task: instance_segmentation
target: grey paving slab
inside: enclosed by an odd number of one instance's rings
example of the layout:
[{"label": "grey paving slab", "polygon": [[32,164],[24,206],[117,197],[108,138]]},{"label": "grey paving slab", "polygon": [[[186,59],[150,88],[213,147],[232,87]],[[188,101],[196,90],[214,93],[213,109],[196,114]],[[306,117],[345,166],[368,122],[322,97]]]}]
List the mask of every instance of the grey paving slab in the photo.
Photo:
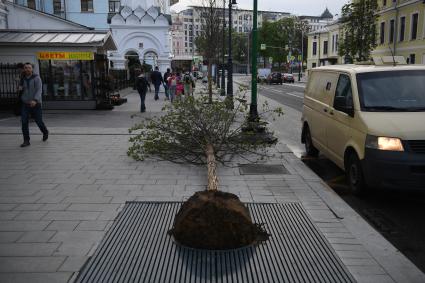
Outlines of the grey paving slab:
[{"label": "grey paving slab", "polygon": [[7,221],[0,221],[0,231],[40,231],[47,227],[50,223],[50,221],[16,221],[11,220]]},{"label": "grey paving slab", "polygon": [[76,230],[85,231],[104,231],[108,224],[112,222],[110,221],[81,221],[79,225],[76,228]]},{"label": "grey paving slab", "polygon": [[0,243],[9,243],[17,241],[24,233],[25,232],[0,232]]},{"label": "grey paving slab", "polygon": [[40,220],[49,212],[45,211],[22,211],[13,219],[16,220]]},{"label": "grey paving slab", "polygon": [[[25,273],[32,272],[36,273],[49,272],[56,272],[63,263],[65,261],[65,257],[56,257],[51,256],[47,257],[34,256],[32,257],[0,257],[0,278],[0,282],[4,282],[2,278],[3,274],[1,274],[6,272],[10,273],[14,272]],[[30,280],[26,282],[34,282]]]},{"label": "grey paving slab", "polygon": [[77,226],[80,222],[81,221],[62,221],[54,220],[56,221],[51,221],[50,225],[49,225],[44,229],[47,231],[52,231],[50,230],[57,231],[73,231]]},{"label": "grey paving slab", "polygon": [[96,220],[100,213],[99,212],[91,211],[84,212],[80,211],[49,211],[47,215],[45,215],[43,219],[46,220]]},{"label": "grey paving slab", "polygon": [[59,269],[59,271],[64,272],[78,272],[86,262],[89,258],[88,256],[68,256],[62,265]]},{"label": "grey paving slab", "polygon": [[83,242],[87,243],[90,242],[99,242],[105,233],[101,231],[60,231],[54,235],[55,236],[50,239],[50,242],[58,243],[59,242],[64,242],[71,243],[75,244]]},{"label": "grey paving slab", "polygon": [[54,251],[59,247],[59,243],[2,243],[0,246],[0,256],[6,257],[7,256],[48,256],[52,255]]},{"label": "grey paving slab", "polygon": [[53,254],[55,256],[88,256],[90,252],[95,245],[95,242],[91,241],[85,241],[83,242],[82,240],[78,241],[78,240],[73,239],[71,240],[65,240],[65,242],[60,245]]},{"label": "grey paving slab", "polygon": [[71,278],[72,274],[71,272],[52,272],[46,273],[37,272],[33,273],[0,273],[0,282],[5,283],[29,283],[27,282],[36,283],[65,283],[69,282],[70,278]]},{"label": "grey paving slab", "polygon": [[47,243],[53,236],[56,232],[57,231],[33,231],[31,232],[26,232],[21,236],[17,242],[28,243]]}]

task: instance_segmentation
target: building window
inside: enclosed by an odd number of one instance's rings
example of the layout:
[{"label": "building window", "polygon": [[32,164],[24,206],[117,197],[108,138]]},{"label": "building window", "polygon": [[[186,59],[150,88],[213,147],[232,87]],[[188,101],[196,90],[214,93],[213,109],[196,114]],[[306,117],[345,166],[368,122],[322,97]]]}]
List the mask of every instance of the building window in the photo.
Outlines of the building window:
[{"label": "building window", "polygon": [[404,41],[405,33],[405,19],[406,19],[405,17],[401,17],[400,20],[400,37],[399,41],[402,42],[400,41]]},{"label": "building window", "polygon": [[32,9],[36,9],[36,5],[35,0],[27,0],[27,7]]},{"label": "building window", "polygon": [[383,0],[383,6],[386,6],[387,5],[387,1],[385,0]]},{"label": "building window", "polygon": [[316,63],[312,63],[312,68],[314,68],[318,65]]},{"label": "building window", "polygon": [[323,53],[324,55],[328,54],[328,41],[324,41],[323,49]]},{"label": "building window", "polygon": [[317,42],[313,42],[313,48],[312,49],[313,55],[316,55],[317,53]]},{"label": "building window", "polygon": [[93,12],[93,0],[81,0],[81,11],[84,12]]},{"label": "building window", "polygon": [[418,20],[418,15],[417,13],[412,15],[412,26],[411,39],[413,40],[417,39]]},{"label": "building window", "polygon": [[118,13],[120,10],[120,1],[113,0],[109,0],[109,12],[112,13]]},{"label": "building window", "polygon": [[389,39],[389,43],[393,43],[394,41],[395,24],[395,20],[394,19],[390,21],[390,26]]},{"label": "building window", "polygon": [[385,40],[385,22],[381,22],[380,31],[380,44],[384,44]]},{"label": "building window", "polygon": [[57,15],[62,15],[60,14],[64,11],[62,11],[62,0],[54,0],[53,3],[54,14]]},{"label": "building window", "polygon": [[339,37],[337,33],[335,36],[335,51],[338,52],[339,46],[338,37]]}]

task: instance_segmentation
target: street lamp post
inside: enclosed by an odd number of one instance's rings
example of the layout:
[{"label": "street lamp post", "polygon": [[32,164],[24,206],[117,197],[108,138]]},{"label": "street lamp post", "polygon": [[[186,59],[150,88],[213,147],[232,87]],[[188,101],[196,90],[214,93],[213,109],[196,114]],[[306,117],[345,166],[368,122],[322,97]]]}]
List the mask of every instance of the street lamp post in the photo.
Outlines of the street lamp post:
[{"label": "street lamp post", "polygon": [[233,73],[232,52],[232,5],[233,5],[237,4],[235,0],[229,0],[229,39],[228,44],[229,42],[229,48],[228,53],[229,51],[228,62],[228,79],[227,92],[228,98],[232,104],[233,100]]},{"label": "street lamp post", "polygon": [[257,97],[257,39],[258,35],[257,26],[257,21],[258,5],[257,0],[254,0],[253,18],[252,41],[252,45],[251,43],[252,49],[251,64],[252,68],[251,73],[251,98],[250,111],[249,118],[250,122],[254,122],[258,120]]},{"label": "street lamp post", "polygon": [[225,5],[226,1],[224,0],[223,1],[223,31],[222,50],[222,58],[221,77],[221,89],[220,94],[221,96],[225,96],[225,67],[224,69],[225,61],[225,30],[226,26],[225,15]]}]

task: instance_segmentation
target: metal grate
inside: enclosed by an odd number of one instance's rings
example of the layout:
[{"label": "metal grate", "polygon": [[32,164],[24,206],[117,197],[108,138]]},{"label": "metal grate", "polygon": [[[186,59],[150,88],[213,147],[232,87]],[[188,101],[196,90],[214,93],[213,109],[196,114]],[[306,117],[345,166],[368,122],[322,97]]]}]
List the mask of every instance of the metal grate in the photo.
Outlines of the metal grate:
[{"label": "metal grate", "polygon": [[425,140],[411,140],[407,141],[409,146],[411,150],[412,151],[416,153],[425,153]]},{"label": "metal grate", "polygon": [[79,274],[76,282],[216,282],[234,282],[355,282],[324,237],[314,225],[301,205],[297,203],[275,204],[247,204],[254,221],[258,223],[265,223],[265,228],[272,236],[268,241],[260,245],[230,251],[216,251],[196,250],[178,246],[167,233],[170,228],[181,203],[165,202],[128,202],[93,256]]},{"label": "metal grate", "polygon": [[289,174],[288,170],[282,165],[275,165],[255,164],[240,164],[239,166],[239,170],[241,175],[265,175],[284,174]]}]

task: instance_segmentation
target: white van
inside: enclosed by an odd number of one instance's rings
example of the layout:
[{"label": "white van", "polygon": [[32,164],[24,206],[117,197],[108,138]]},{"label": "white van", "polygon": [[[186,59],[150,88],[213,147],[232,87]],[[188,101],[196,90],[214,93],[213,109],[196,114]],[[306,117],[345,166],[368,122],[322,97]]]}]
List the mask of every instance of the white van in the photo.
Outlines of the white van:
[{"label": "white van", "polygon": [[302,120],[302,139],[308,155],[315,156],[321,152],[346,172],[351,190],[355,193],[362,193],[366,187],[393,187],[410,189],[414,188],[425,189],[425,66],[418,65],[400,66],[336,65],[316,68],[311,70],[305,91]]}]

